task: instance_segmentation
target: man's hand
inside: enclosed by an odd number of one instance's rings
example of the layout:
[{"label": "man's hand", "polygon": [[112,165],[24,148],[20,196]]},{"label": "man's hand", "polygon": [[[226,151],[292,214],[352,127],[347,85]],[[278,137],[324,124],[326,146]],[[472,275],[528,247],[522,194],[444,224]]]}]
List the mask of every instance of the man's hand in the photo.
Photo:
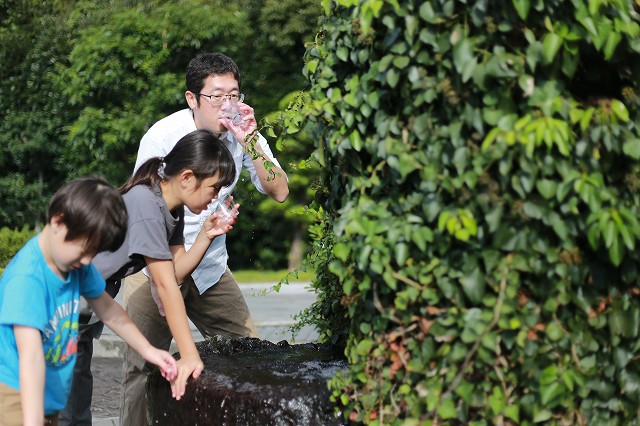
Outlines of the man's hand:
[{"label": "man's hand", "polygon": [[[242,120],[239,124],[235,124],[229,119],[220,114],[219,120],[232,134],[236,140],[244,147],[246,147],[248,143],[247,136],[256,134],[257,124],[254,114],[253,108],[246,104],[238,102],[238,108],[240,109]],[[224,105],[220,109],[222,112]]]}]

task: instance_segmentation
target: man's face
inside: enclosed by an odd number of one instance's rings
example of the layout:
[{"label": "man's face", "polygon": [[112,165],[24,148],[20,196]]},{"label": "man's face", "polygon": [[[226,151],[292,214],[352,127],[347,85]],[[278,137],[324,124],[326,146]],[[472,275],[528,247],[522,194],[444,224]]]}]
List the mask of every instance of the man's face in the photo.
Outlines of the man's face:
[{"label": "man's face", "polygon": [[[186,93],[187,101],[194,114],[194,121],[198,129],[205,129],[210,131],[217,135],[228,131],[219,120],[222,103],[218,104],[211,98],[204,96],[199,96],[200,101],[198,106],[196,94],[188,91]],[[226,74],[209,76],[205,81],[205,84],[200,93],[204,95],[222,95],[239,94],[239,86],[237,81],[231,73]]]}]

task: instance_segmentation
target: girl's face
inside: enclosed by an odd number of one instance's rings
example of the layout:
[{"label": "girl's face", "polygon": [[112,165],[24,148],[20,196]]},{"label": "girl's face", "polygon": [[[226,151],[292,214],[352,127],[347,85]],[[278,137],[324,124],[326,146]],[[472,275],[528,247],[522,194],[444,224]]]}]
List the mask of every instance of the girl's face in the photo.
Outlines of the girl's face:
[{"label": "girl's face", "polygon": [[199,182],[193,176],[188,183],[187,182],[184,200],[184,205],[193,213],[198,214],[207,209],[212,200],[218,197],[218,189],[216,185],[219,179],[219,171],[214,176],[206,178]]}]

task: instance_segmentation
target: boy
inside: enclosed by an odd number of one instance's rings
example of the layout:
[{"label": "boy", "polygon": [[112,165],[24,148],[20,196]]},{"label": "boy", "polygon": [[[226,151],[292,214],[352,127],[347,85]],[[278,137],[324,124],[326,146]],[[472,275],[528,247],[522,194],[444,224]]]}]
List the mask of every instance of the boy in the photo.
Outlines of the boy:
[{"label": "boy", "polygon": [[116,251],[123,243],[127,228],[127,210],[118,191],[100,178],[81,178],[70,182],[57,191],[50,201],[45,228],[19,251],[9,264],[0,279],[0,400],[0,425],[30,425],[57,424],[57,412],[64,408],[70,390],[77,349],[80,296],[84,296],[100,319],[119,335],[148,361],[159,366],[165,378],[173,380],[176,374],[176,362],[169,353],[151,346],[123,310],[105,291],[105,282],[98,271],[90,262],[99,251]]}]

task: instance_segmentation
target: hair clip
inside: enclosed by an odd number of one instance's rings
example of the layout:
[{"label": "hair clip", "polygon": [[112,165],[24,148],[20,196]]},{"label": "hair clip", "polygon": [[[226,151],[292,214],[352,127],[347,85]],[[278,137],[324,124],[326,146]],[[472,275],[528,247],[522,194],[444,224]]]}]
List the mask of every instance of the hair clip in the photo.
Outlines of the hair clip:
[{"label": "hair clip", "polygon": [[164,180],[165,178],[165,170],[166,164],[163,157],[161,157],[160,160],[161,160],[161,164],[160,165],[157,172],[160,178]]}]

